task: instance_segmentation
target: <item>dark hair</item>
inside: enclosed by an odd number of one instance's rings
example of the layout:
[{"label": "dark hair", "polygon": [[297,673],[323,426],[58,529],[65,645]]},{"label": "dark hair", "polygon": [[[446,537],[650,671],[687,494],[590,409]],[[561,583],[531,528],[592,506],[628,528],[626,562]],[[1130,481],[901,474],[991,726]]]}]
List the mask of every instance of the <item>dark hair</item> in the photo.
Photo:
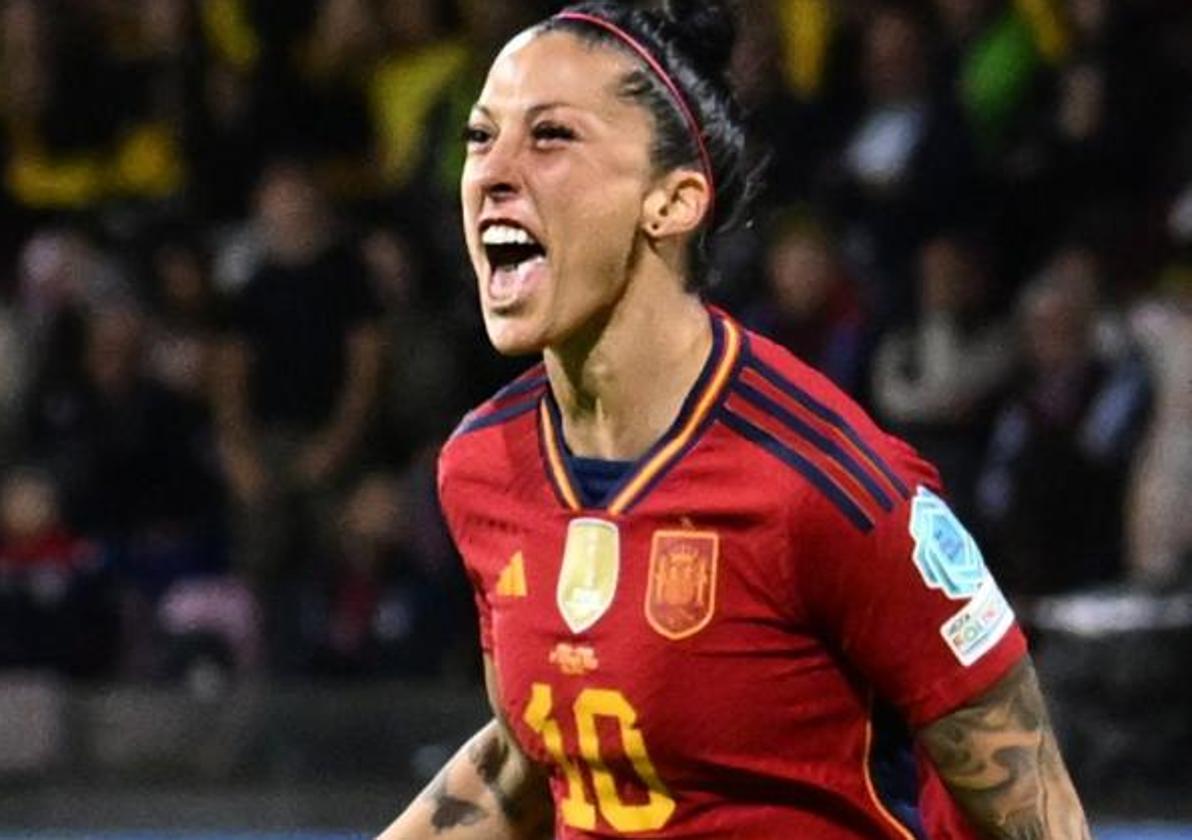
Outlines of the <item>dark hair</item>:
[{"label": "dark hair", "polygon": [[[692,241],[692,284],[702,287],[708,265],[708,238],[740,224],[759,185],[758,166],[752,161],[747,145],[742,113],[726,74],[736,34],[736,21],[726,4],[712,0],[667,0],[660,11],[636,8],[607,0],[598,0],[567,7],[565,11],[580,12],[602,18],[627,32],[659,62],[682,93],[700,128],[710,161],[715,192],[714,216],[704,220],[704,232]],[[655,120],[655,137],[650,159],[660,172],[688,166],[703,170],[699,148],[686,119],[662,80],[619,38],[598,26],[578,20],[550,18],[540,26],[539,32],[566,31],[587,43],[616,47],[642,65],[621,79],[619,95],[646,108]]]}]

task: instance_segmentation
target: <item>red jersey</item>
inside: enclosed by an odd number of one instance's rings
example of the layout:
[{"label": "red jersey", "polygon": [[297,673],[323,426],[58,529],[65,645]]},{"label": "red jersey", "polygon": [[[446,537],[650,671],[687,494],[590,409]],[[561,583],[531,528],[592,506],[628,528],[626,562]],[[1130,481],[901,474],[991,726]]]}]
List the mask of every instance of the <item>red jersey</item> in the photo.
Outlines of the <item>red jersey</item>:
[{"label": "red jersey", "polygon": [[936,472],[901,442],[882,432],[848,397],[783,349],[713,312],[714,349],[671,429],[602,499],[587,504],[570,471],[559,415],[539,365],[468,416],[441,454],[439,483],[443,510],[474,587],[484,649],[495,658],[501,714],[526,753],[549,768],[559,838],[636,837],[759,840],[863,838],[966,838],[972,835],[928,765],[898,747],[903,735],[963,705],[995,683],[1025,652],[1025,641],[973,542],[939,496]]}]

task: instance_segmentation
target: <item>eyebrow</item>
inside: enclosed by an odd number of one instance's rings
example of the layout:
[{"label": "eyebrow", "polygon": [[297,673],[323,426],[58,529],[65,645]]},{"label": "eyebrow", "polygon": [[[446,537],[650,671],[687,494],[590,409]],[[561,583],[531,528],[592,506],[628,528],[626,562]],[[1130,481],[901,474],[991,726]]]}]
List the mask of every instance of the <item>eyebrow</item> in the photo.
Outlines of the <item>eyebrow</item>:
[{"label": "eyebrow", "polygon": [[[529,107],[526,111],[526,116],[532,118],[546,111],[562,107],[575,107],[570,103],[559,101],[547,101],[549,102],[537,103]],[[473,106],[473,110],[478,111],[487,118],[495,121],[493,113],[489,108],[482,104],[478,103]]]}]

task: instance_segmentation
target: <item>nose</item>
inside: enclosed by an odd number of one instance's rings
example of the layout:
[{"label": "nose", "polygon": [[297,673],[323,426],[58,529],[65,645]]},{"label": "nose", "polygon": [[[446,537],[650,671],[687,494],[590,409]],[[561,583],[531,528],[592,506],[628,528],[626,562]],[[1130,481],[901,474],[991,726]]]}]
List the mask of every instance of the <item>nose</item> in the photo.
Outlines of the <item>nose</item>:
[{"label": "nose", "polygon": [[499,136],[475,163],[472,173],[473,186],[479,191],[482,198],[500,202],[516,196],[522,190],[521,160],[515,137],[511,136],[514,132],[505,132],[505,136]]}]

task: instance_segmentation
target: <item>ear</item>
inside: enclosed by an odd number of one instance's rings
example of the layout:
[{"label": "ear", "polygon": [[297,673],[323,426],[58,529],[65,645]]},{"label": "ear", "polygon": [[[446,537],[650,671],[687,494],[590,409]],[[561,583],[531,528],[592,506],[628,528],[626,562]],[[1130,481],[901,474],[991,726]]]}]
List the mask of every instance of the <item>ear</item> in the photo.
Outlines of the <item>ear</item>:
[{"label": "ear", "polygon": [[663,176],[643,199],[642,227],[648,236],[658,239],[691,233],[699,227],[709,207],[711,195],[706,176],[700,172],[688,169],[677,169]]}]

